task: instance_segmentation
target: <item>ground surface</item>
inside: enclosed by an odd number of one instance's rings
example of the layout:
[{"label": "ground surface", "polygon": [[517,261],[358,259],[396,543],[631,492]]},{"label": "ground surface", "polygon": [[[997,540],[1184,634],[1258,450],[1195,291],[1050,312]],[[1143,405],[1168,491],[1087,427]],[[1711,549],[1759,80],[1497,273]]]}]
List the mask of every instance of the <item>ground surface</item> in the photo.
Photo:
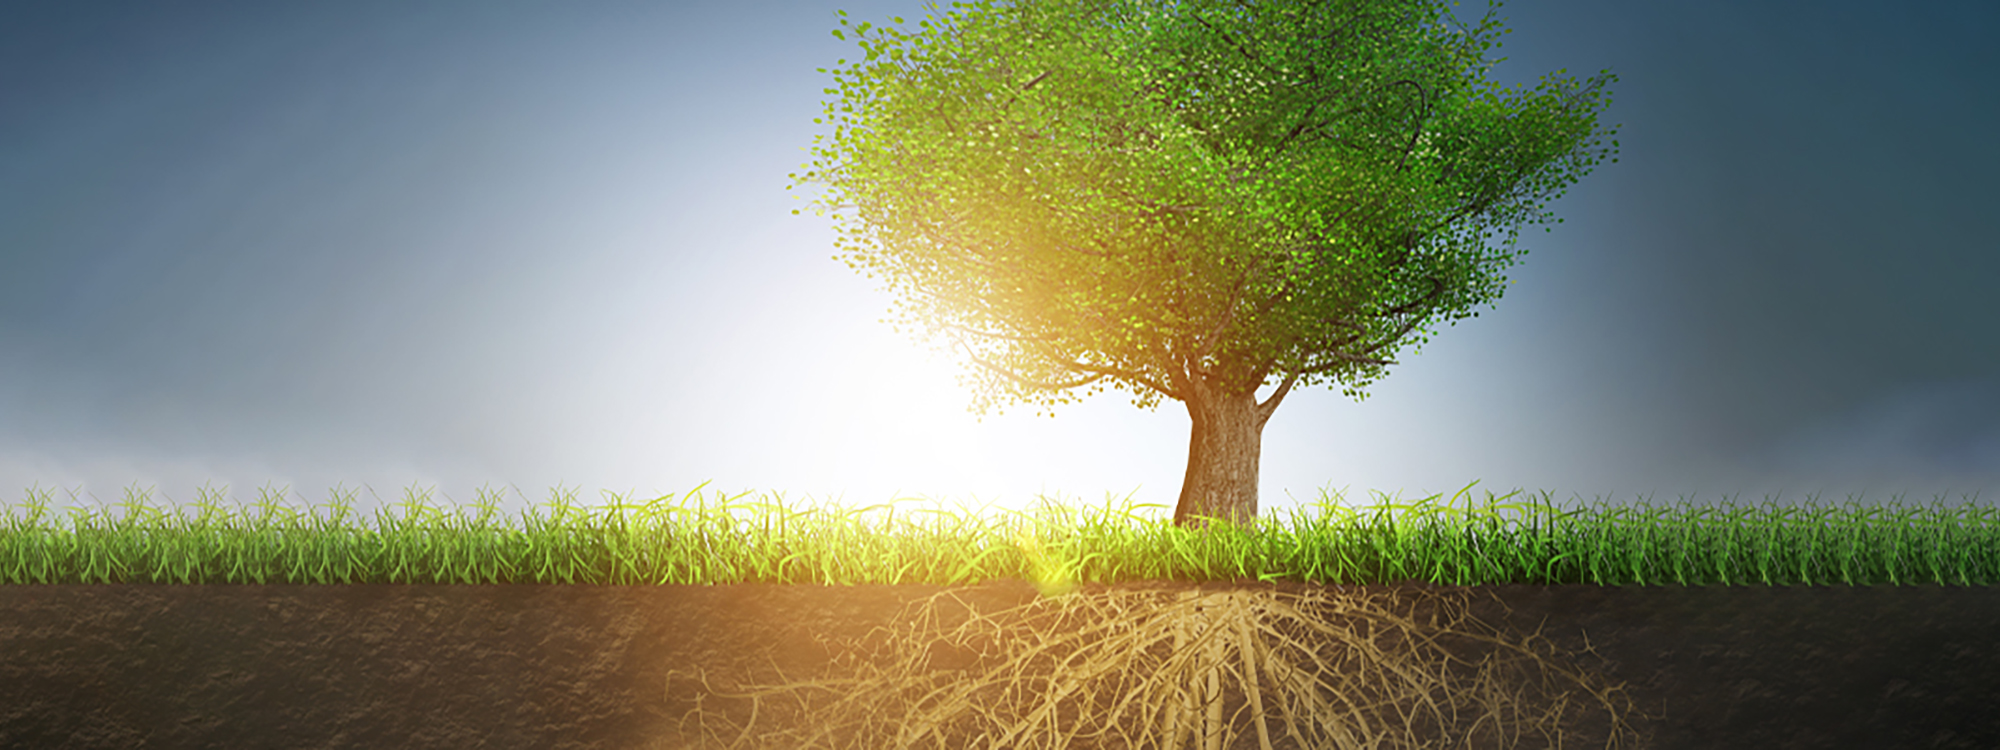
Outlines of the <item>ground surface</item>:
[{"label": "ground surface", "polygon": [[[0,586],[0,748],[632,748],[694,746],[678,727],[701,686],[668,672],[701,668],[718,684],[824,671],[842,638],[862,640],[896,626],[905,605],[940,591],[937,587],[736,585],[707,587],[475,586]],[[1598,658],[1579,663],[1625,687],[1649,720],[1639,724],[1648,748],[1995,748],[2000,740],[2000,587],[1504,587],[1473,588],[1473,615],[1503,630],[1534,632],[1573,652],[1591,646]],[[995,610],[1031,601],[1036,591],[1017,581],[978,586],[960,594],[972,606]]]}]

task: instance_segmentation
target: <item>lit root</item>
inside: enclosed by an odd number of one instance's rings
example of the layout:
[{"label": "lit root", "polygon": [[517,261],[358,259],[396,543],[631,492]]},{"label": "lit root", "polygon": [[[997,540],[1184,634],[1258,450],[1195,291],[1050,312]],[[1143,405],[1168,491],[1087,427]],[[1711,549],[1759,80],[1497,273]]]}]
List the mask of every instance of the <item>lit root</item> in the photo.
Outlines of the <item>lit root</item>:
[{"label": "lit root", "polygon": [[[1536,634],[1518,644],[1468,626],[1463,600],[1439,596],[1427,622],[1419,622],[1398,593],[1317,590],[1294,594],[1270,589],[1172,590],[1127,589],[1077,593],[988,615],[970,610],[949,591],[920,603],[906,632],[893,633],[889,659],[850,658],[853,676],[750,687],[729,697],[753,701],[751,719],[739,727],[698,708],[690,715],[704,735],[728,747],[870,748],[1147,748],[1151,749],[1513,747],[1526,735],[1540,736],[1537,747],[1579,746],[1563,730],[1586,707],[1609,712],[1607,746],[1620,746],[1630,733],[1623,716],[1630,706],[1622,691],[1562,665]],[[797,708],[799,720],[757,731],[758,707],[778,699]],[[969,670],[931,668],[933,647],[977,655]],[[1491,648],[1475,661],[1456,656],[1439,642],[1446,637]],[[970,614],[954,628],[942,626],[937,605],[948,597]],[[1555,689],[1557,681],[1582,690],[1585,700]]]}]

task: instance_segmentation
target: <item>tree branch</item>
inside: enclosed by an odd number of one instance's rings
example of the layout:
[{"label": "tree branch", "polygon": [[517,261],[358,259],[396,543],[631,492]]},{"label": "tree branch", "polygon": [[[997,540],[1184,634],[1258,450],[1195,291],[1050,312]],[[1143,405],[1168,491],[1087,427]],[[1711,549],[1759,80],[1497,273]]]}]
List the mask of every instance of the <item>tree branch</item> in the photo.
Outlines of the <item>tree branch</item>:
[{"label": "tree branch", "polygon": [[1190,204],[1164,204],[1137,196],[1119,187],[1116,192],[1119,196],[1142,207],[1155,217],[1162,213],[1171,213],[1177,215],[1184,215],[1196,209],[1204,208],[1205,204],[1198,203]]},{"label": "tree branch", "polygon": [[1235,321],[1237,307],[1241,300],[1242,281],[1239,276],[1238,282],[1233,286],[1228,299],[1223,306],[1224,313],[1221,320],[1206,334],[1197,339],[1195,343],[1194,359],[1198,361],[1207,358],[1213,351],[1225,329]]},{"label": "tree branch", "polygon": [[1244,58],[1257,63],[1256,56],[1240,44],[1230,35],[1211,24],[1199,14],[1191,14],[1195,21],[1220,37],[1232,47],[1236,49]]},{"label": "tree branch", "polygon": [[983,331],[949,323],[941,323],[941,327],[950,329],[985,338],[1031,343],[1042,343],[1048,341],[1051,337],[1047,335],[1042,336],[1016,335]]},{"label": "tree branch", "polygon": [[973,352],[961,342],[954,342],[974,363],[988,370],[999,374],[1013,381],[1037,390],[1058,391],[1090,383],[1105,378],[1105,374],[1098,374],[1085,378],[1064,383],[1052,383],[1023,377],[1005,368],[993,364]]},{"label": "tree branch", "polygon": [[[1192,14],[1195,21],[1220,37],[1238,52],[1245,59],[1263,69],[1264,73],[1271,74],[1276,73],[1269,65],[1265,63],[1254,53],[1246,48],[1233,37],[1226,32],[1217,28],[1198,14]],[[1250,11],[1249,6],[1242,6],[1238,6]]]},{"label": "tree branch", "polygon": [[1349,363],[1355,363],[1381,365],[1391,365],[1400,364],[1393,360],[1381,359],[1349,354],[1338,351],[1326,352],[1326,355],[1342,361],[1338,362],[1329,362],[1322,365],[1310,366],[1297,370],[1296,374],[1300,375],[1326,373]]},{"label": "tree branch", "polygon": [[1177,400],[1184,400],[1182,394],[1171,388],[1162,385],[1153,379],[1142,374],[1115,368],[1102,367],[1073,362],[1063,362],[1062,366],[1086,372],[1097,373],[1096,377],[1113,377],[1123,379],[1152,389],[1170,398]]},{"label": "tree branch", "polygon": [[1442,294],[1444,287],[1444,281],[1436,276],[1432,276],[1427,278],[1432,284],[1432,290],[1419,299],[1391,308],[1383,313],[1383,317],[1405,314],[1433,301]]},{"label": "tree branch", "polygon": [[1405,171],[1408,160],[1423,131],[1423,123],[1428,119],[1429,111],[1428,94],[1420,83],[1410,79],[1402,79],[1390,85],[1408,84],[1418,90],[1419,106],[1424,111],[1419,115],[1417,127],[1413,131],[1409,142],[1401,159],[1398,164],[1397,171]]},{"label": "tree branch", "polygon": [[986,369],[1000,374],[1015,382],[1037,389],[1055,391],[1087,384],[1109,377],[1120,379],[1149,388],[1176,400],[1185,400],[1179,391],[1161,384],[1143,373],[1124,369],[1086,364],[1060,356],[1060,352],[1048,340],[982,332],[951,324],[944,324],[944,327],[990,337],[1024,342],[1047,348],[1039,355],[1061,368],[1093,374],[1087,377],[1065,382],[1047,382],[1021,376],[1009,369],[992,363],[976,353],[962,341],[954,339],[954,346],[962,351],[975,363]]},{"label": "tree branch", "polygon": [[1278,406],[1295,383],[1298,377],[1295,372],[1287,375],[1276,390],[1261,403],[1257,403],[1258,418],[1260,422],[1268,419]]}]

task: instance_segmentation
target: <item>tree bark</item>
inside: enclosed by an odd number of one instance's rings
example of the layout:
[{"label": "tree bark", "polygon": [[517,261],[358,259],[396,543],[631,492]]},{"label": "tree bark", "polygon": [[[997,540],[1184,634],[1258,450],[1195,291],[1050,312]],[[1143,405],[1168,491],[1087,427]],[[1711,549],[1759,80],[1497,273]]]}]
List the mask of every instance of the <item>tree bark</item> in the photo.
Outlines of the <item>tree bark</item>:
[{"label": "tree bark", "polygon": [[1193,423],[1186,474],[1174,517],[1175,525],[1206,528],[1205,517],[1246,525],[1256,516],[1258,505],[1261,430],[1284,394],[1282,389],[1262,404],[1257,403],[1254,389],[1240,394],[1221,393],[1208,383],[1195,382],[1185,402]]}]

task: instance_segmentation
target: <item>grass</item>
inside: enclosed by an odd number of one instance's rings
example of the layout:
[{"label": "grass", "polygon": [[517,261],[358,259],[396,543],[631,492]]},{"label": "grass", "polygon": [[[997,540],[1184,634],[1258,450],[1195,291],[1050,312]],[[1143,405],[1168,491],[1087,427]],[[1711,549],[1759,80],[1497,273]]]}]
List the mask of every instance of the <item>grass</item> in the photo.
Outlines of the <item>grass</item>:
[{"label": "grass", "polygon": [[1192,531],[1168,524],[1163,507],[1108,500],[1101,506],[1073,506],[1044,500],[1028,511],[950,508],[935,502],[905,500],[855,509],[704,491],[702,487],[636,504],[618,496],[596,511],[576,505],[573,490],[521,514],[519,525],[499,519],[495,494],[482,488],[471,507],[433,507],[427,491],[406,490],[404,500],[350,521],[354,492],[335,489],[330,503],[300,511],[266,488],[251,507],[229,510],[220,494],[203,487],[193,508],[151,506],[150,493],[127,488],[117,518],[108,509],[70,508],[65,519],[49,514],[50,492],[30,488],[27,502],[9,506],[0,533],[0,584],[155,583],[709,584],[743,582],[810,584],[960,584],[1025,577],[1055,594],[1078,582],[1266,580],[1359,584],[1417,581],[1447,585],[1531,584],[1650,585],[1991,585],[2000,580],[2000,512],[1991,506],[1901,505],[1776,505],[1643,504],[1569,508],[1510,494],[1475,504],[1468,487],[1451,496],[1350,508],[1326,494],[1307,508],[1267,514],[1251,526]]},{"label": "grass", "polygon": [[[593,512],[559,489],[515,524],[500,520],[495,495],[481,489],[473,506],[438,507],[414,487],[370,519],[354,516],[352,490],[302,512],[265,489],[250,508],[226,509],[222,496],[203,487],[193,508],[152,506],[149,493],[127,489],[120,517],[101,507],[49,514],[50,493],[30,488],[28,501],[8,508],[0,534],[0,584],[413,583],[448,584],[967,584],[1013,578],[1031,580],[1046,594],[1021,607],[945,621],[949,588],[900,618],[885,652],[851,659],[832,675],[715,688],[698,672],[705,698],[749,701],[748,714],[694,710],[684,718],[708,744],[727,747],[1328,748],[1468,747],[1565,746],[1578,713],[1607,712],[1606,747],[1632,735],[1623,688],[1576,669],[1544,639],[1500,634],[1465,616],[1465,589],[1367,591],[1268,587],[1175,588],[1163,581],[1291,581],[1340,584],[1829,585],[1991,585],[2000,580],[2000,512],[1989,506],[1818,504],[1626,505],[1565,508],[1512,494],[1474,504],[1469,486],[1450,496],[1349,508],[1335,496],[1240,527],[1219,522],[1199,532],[1170,525],[1165,508],[1112,499],[1093,508],[1043,500],[1028,511],[954,508],[918,500],[850,508],[702,491],[636,503],[618,496]],[[972,667],[936,669],[929,658],[938,648],[978,654]],[[1487,651],[1468,659],[1440,644],[1455,639]],[[1069,597],[1078,584],[1132,584]]]}]

